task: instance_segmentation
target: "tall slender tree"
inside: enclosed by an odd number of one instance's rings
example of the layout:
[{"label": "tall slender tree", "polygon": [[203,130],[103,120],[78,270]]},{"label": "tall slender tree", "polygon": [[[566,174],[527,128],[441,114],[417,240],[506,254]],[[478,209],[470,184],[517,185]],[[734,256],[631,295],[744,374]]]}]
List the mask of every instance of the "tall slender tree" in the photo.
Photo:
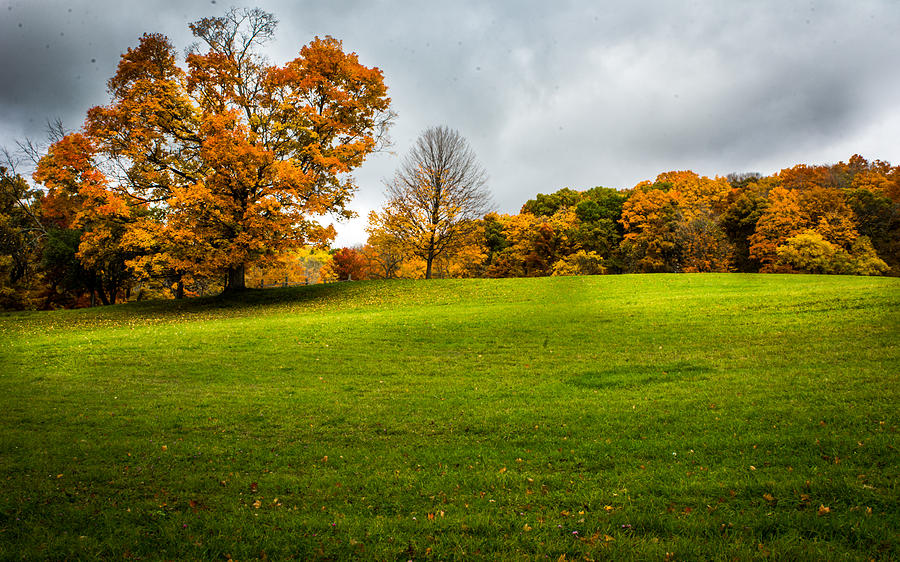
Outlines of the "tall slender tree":
[{"label": "tall slender tree", "polygon": [[400,240],[412,254],[424,260],[426,264],[425,279],[431,279],[434,259],[457,248],[477,226],[475,222],[492,209],[492,200],[487,188],[487,173],[466,140],[457,131],[441,126],[425,130],[408,153],[392,179],[386,182],[387,205],[382,212],[370,214],[370,230],[380,230]]}]

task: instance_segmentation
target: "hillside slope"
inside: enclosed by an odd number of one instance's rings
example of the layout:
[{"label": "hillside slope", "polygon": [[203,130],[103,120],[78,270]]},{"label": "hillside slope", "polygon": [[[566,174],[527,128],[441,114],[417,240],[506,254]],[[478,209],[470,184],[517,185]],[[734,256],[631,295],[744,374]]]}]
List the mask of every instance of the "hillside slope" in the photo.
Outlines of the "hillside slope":
[{"label": "hillside slope", "polygon": [[725,275],[620,276],[530,279],[363,282],[252,292],[238,297],[132,304],[101,309],[0,315],[0,475],[9,483],[0,494],[0,556],[61,557],[262,557],[465,558],[589,556],[747,558],[769,553],[785,558],[900,557],[900,459],[897,434],[900,386],[900,282],[892,278]]}]

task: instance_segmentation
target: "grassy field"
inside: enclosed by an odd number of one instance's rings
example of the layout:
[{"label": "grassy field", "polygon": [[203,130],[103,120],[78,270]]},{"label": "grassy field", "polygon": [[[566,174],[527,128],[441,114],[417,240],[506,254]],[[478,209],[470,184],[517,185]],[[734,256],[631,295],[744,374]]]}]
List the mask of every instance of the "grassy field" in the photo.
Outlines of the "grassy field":
[{"label": "grassy field", "polygon": [[540,279],[363,282],[251,292],[238,298],[131,304],[104,309],[0,314],[0,558],[392,559],[757,559],[900,559],[900,282],[893,278],[733,275],[620,276]]}]

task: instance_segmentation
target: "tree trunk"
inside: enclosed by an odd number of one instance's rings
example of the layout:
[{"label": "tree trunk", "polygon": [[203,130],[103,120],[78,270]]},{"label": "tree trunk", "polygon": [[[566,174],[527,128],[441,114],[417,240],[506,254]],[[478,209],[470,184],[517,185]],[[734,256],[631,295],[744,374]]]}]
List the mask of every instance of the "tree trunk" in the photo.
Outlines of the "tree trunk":
[{"label": "tree trunk", "polygon": [[106,306],[111,304],[108,298],[103,285],[102,280],[98,280],[97,285],[97,293],[101,301],[102,305]]},{"label": "tree trunk", "polygon": [[109,304],[116,304],[118,297],[119,286],[118,282],[110,281],[108,285],[108,289],[107,289],[109,297],[108,298]]},{"label": "tree trunk", "polygon": [[432,270],[433,256],[429,256],[426,261],[426,266],[425,279],[431,279],[432,274]]},{"label": "tree trunk", "polygon": [[184,298],[184,284],[182,280],[179,280],[176,284],[176,286],[175,299],[179,300]]},{"label": "tree trunk", "polygon": [[230,267],[228,270],[227,276],[226,291],[228,292],[245,290],[245,267],[243,263],[234,267]]}]

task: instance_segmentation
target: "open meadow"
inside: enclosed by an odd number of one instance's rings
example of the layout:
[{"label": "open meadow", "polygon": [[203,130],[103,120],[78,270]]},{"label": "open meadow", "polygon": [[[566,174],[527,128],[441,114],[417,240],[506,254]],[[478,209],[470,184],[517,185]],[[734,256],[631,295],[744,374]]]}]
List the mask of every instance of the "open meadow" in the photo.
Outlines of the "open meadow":
[{"label": "open meadow", "polygon": [[900,290],[899,279],[800,275],[687,274],[345,283],[249,292],[233,297],[138,303],[96,309],[0,314],[0,558],[276,559],[606,559],[900,559]]}]

